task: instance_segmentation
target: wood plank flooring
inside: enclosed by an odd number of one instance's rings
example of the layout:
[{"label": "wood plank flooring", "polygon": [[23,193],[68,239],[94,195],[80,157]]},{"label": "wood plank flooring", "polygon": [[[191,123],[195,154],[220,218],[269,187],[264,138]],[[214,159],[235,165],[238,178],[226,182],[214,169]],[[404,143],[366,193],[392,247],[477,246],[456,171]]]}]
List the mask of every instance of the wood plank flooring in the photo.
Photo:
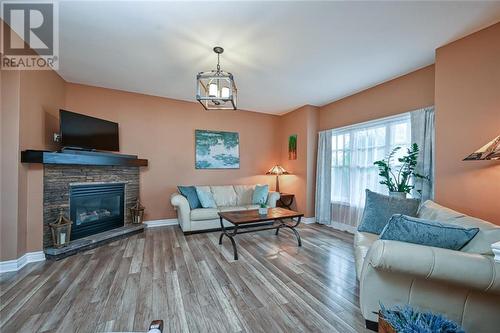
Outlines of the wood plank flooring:
[{"label": "wood plank flooring", "polygon": [[29,265],[18,272],[0,274],[0,332],[144,332],[152,319],[164,319],[166,332],[366,332],[358,301],[359,290],[355,275],[351,235],[315,224],[299,227],[303,246],[298,248],[293,234],[288,230],[282,230],[276,238],[273,230],[236,236],[240,260],[234,262],[230,241],[224,238],[222,247],[218,245],[219,232],[184,236],[177,226],[148,229],[143,233],[58,261],[48,261]]}]

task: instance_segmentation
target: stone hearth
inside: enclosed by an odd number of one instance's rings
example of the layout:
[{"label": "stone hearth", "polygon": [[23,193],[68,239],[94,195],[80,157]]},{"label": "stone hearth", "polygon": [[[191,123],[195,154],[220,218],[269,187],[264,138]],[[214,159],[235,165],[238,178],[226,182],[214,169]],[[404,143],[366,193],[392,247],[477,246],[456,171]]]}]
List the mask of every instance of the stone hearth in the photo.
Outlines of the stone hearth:
[{"label": "stone hearth", "polygon": [[139,196],[139,167],[113,166],[96,166],[74,165],[47,165],[44,165],[44,172],[43,221],[44,225],[43,232],[43,245],[44,249],[52,247],[52,238],[49,223],[53,223],[57,218],[61,209],[69,217],[69,204],[70,186],[80,184],[121,183],[125,183],[125,228],[131,224],[131,217],[129,208],[133,206]]}]

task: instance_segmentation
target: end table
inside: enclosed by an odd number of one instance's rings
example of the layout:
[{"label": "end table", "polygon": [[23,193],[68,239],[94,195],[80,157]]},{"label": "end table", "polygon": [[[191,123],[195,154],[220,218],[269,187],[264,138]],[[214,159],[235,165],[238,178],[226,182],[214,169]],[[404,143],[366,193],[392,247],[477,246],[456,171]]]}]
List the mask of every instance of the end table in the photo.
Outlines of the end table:
[{"label": "end table", "polygon": [[295,196],[294,194],[284,193],[280,193],[280,197],[277,203],[277,206],[280,207],[290,209],[293,203]]}]

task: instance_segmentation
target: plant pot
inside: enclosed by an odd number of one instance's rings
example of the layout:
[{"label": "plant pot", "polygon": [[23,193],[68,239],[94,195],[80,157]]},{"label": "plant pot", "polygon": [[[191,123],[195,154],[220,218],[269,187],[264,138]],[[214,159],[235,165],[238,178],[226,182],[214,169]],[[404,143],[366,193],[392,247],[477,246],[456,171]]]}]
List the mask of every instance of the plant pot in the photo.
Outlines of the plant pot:
[{"label": "plant pot", "polygon": [[267,215],[268,211],[268,208],[266,207],[264,208],[258,208],[258,211],[259,215]]},{"label": "plant pot", "polygon": [[404,199],[407,197],[407,193],[403,192],[394,192],[390,191],[389,194],[390,198],[391,197],[397,198]]},{"label": "plant pot", "polygon": [[396,333],[396,332],[390,323],[389,323],[383,318],[379,316],[378,325],[378,332],[381,333]]}]

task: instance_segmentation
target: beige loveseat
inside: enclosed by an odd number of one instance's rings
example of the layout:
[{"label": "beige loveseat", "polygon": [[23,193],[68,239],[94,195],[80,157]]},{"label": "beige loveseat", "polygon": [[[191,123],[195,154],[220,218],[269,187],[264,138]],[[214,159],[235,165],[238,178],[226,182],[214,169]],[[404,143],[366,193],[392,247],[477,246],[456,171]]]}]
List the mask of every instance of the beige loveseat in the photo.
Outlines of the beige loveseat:
[{"label": "beige loveseat", "polygon": [[481,231],[460,251],[456,251],[401,242],[378,239],[378,235],[361,232],[356,232],[355,239],[356,272],[360,283],[360,308],[365,319],[374,322],[378,320],[379,302],[388,307],[407,304],[442,314],[462,325],[466,332],[474,333],[489,332],[500,332],[500,262],[495,262],[490,245],[500,239],[500,227],[479,219],[471,217],[441,206],[431,201],[426,201],[419,210],[418,217],[450,223],[465,227],[478,227]]},{"label": "beige loveseat", "polygon": [[[215,229],[220,228],[220,222],[218,212],[223,211],[234,211],[241,210],[258,209],[258,205],[252,204],[252,198],[255,185],[226,185],[222,186],[200,186],[206,191],[210,191],[218,208],[199,208],[191,210],[188,202],[186,198],[177,192],[171,195],[171,203],[177,211],[178,221],[181,228],[184,233],[188,233],[196,231]],[[276,203],[280,197],[279,193],[270,191],[267,200],[268,207],[276,207]],[[227,221],[223,221],[225,226],[231,226]]]}]

